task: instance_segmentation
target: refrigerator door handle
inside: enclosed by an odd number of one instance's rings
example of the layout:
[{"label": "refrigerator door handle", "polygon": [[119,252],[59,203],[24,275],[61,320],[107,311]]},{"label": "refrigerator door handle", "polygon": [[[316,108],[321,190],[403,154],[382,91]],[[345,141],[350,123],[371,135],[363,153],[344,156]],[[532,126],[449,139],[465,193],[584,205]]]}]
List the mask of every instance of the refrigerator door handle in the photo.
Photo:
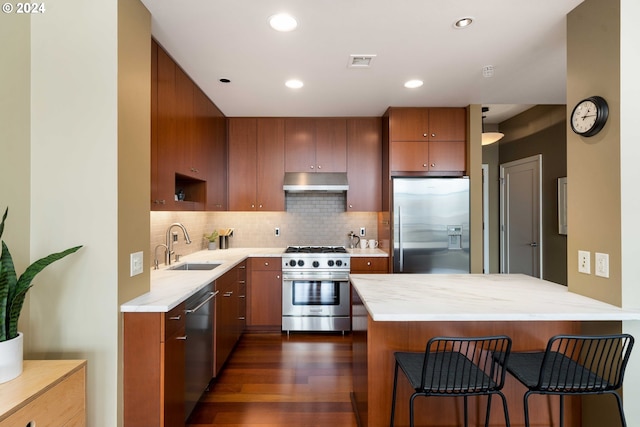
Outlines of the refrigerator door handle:
[{"label": "refrigerator door handle", "polygon": [[403,272],[404,253],[403,248],[402,225],[402,223],[401,206],[398,206],[398,233],[399,255],[399,272]]}]

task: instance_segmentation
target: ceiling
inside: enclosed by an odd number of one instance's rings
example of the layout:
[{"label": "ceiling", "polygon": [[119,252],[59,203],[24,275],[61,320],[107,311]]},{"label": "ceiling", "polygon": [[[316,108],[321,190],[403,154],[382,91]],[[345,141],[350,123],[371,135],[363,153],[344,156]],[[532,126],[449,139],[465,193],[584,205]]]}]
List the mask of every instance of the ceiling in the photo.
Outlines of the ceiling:
[{"label": "ceiling", "polygon": [[[462,106],[480,104],[490,107],[485,123],[498,123],[536,104],[566,104],[566,14],[579,4],[582,0],[317,0],[190,0],[186,1],[142,0],[151,13],[153,36],[227,116],[381,116],[388,106]],[[268,16],[286,11],[298,20],[297,30],[285,33],[277,32],[268,26]],[[351,55],[376,55],[369,69],[347,67]],[[473,17],[474,23],[465,29],[454,29],[453,22],[462,17]],[[285,81],[293,78],[303,80],[304,87],[294,90],[284,86]],[[423,79],[424,85],[416,90],[402,86],[409,79]],[[493,77],[483,77],[484,66],[493,66]],[[231,79],[231,83],[220,83],[221,78]]]}]

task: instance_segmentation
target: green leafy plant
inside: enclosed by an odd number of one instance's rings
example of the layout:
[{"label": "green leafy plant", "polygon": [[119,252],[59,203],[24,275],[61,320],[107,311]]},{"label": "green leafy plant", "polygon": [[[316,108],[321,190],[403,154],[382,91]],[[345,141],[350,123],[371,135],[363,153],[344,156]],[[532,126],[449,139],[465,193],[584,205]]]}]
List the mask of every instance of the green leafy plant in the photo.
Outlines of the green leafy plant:
[{"label": "green leafy plant", "polygon": [[217,238],[218,238],[218,234],[217,230],[214,230],[210,235],[206,235],[205,233],[205,238],[207,238],[209,242],[213,242],[212,243],[216,242]]},{"label": "green leafy plant", "polygon": [[[28,290],[33,286],[32,281],[36,275],[49,265],[58,260],[78,250],[83,246],[77,246],[58,253],[51,254],[32,263],[23,273],[18,279],[12,258],[8,248],[4,241],[2,241],[2,251],[0,257],[0,342],[9,340],[15,338],[18,334],[17,330],[20,313]],[[4,230],[5,223],[8,213],[8,208],[6,208],[0,224],[0,239]]]}]

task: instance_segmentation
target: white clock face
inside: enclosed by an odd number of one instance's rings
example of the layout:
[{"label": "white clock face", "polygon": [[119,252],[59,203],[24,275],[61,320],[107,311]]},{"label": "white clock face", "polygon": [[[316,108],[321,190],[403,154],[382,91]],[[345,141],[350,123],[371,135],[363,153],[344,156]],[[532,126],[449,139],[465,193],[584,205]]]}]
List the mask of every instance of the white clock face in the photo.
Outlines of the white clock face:
[{"label": "white clock face", "polygon": [[595,124],[598,114],[596,105],[592,101],[586,100],[577,105],[574,111],[572,118],[571,117],[573,127],[577,132],[582,133],[589,131]]}]

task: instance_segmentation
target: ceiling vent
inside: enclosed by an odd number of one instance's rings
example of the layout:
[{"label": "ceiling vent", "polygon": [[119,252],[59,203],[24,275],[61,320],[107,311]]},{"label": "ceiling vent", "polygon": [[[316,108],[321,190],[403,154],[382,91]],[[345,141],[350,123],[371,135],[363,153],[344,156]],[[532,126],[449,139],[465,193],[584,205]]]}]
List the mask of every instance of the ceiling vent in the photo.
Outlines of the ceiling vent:
[{"label": "ceiling vent", "polygon": [[349,58],[348,68],[370,68],[374,59],[376,56],[375,54],[371,55],[358,55],[352,54]]}]

